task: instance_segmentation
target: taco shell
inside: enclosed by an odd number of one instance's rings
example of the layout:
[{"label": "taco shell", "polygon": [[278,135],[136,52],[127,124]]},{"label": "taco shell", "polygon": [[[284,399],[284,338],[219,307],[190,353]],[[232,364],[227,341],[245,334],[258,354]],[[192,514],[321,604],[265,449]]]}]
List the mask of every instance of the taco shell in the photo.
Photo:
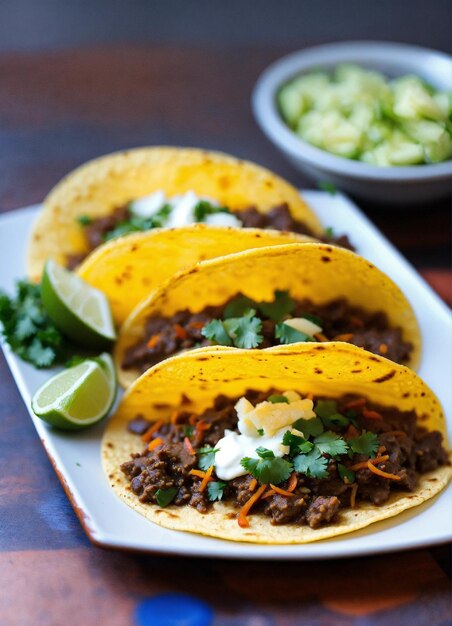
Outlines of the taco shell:
[{"label": "taco shell", "polygon": [[67,256],[87,252],[86,241],[77,219],[81,215],[97,218],[110,214],[113,210],[131,201],[162,189],[169,197],[193,191],[198,195],[213,199],[234,211],[253,205],[262,213],[286,201],[294,218],[305,223],[316,235],[322,232],[321,224],[294,187],[270,171],[252,163],[225,154],[197,149],[162,147],[151,147],[119,152],[93,160],[81,166],[66,176],[46,197],[43,208],[34,224],[28,249],[27,274],[30,280],[39,281],[45,261],[51,258],[64,266]]},{"label": "taco shell", "polygon": [[139,303],[174,274],[201,261],[249,249],[298,242],[313,242],[312,238],[298,234],[273,230],[245,229],[209,226],[202,223],[173,229],[158,229],[126,236],[102,245],[91,253],[78,269],[78,274],[91,285],[103,291],[108,298],[115,322],[120,325]]},{"label": "taco shell", "polygon": [[121,368],[123,357],[127,349],[143,338],[145,323],[150,316],[160,315],[170,317],[177,312],[187,308],[194,313],[201,311],[208,305],[220,305],[239,292],[257,301],[272,301],[275,290],[288,290],[294,299],[309,298],[318,305],[344,296],[350,304],[359,306],[368,311],[385,311],[392,326],[402,328],[404,340],[414,344],[409,365],[415,370],[419,363],[421,346],[421,335],[413,309],[399,287],[385,274],[368,261],[356,254],[342,248],[316,243],[292,244],[249,250],[224,257],[205,261],[176,275],[136,308],[122,326],[115,349],[115,359],[120,383],[125,387],[141,374],[138,370]]},{"label": "taco shell", "polygon": [[385,407],[395,407],[401,411],[415,410],[420,424],[430,430],[438,430],[446,437],[445,419],[439,401],[427,385],[411,370],[346,343],[333,342],[321,344],[297,344],[261,350],[242,350],[220,347],[198,349],[169,359],[147,371],[127,390],[115,414],[106,428],[102,443],[103,466],[113,491],[127,504],[149,520],[166,528],[192,532],[229,540],[268,544],[298,544],[333,538],[395,516],[432,498],[446,486],[452,475],[452,467],[444,466],[421,476],[418,487],[414,493],[394,493],[388,502],[380,506],[361,503],[359,508],[342,511],[338,522],[315,530],[308,527],[291,525],[273,526],[267,517],[257,514],[250,516],[250,528],[241,529],[231,514],[237,511],[230,505],[216,502],[208,513],[202,514],[189,506],[181,507],[171,505],[163,509],[153,504],[141,504],[128,488],[128,482],[118,467],[137,450],[137,437],[126,431],[127,422],[141,412],[150,420],[169,421],[172,411],[179,409],[184,396],[184,408],[198,414],[211,405],[219,393],[232,397],[240,397],[246,390],[291,389],[299,392],[338,398],[348,393],[356,394]]}]

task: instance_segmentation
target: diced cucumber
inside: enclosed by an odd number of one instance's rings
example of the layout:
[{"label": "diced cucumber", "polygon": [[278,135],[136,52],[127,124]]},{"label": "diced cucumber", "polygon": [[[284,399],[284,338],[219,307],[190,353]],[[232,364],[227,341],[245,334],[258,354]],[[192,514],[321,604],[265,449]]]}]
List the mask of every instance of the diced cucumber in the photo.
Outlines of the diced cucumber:
[{"label": "diced cucumber", "polygon": [[415,77],[405,77],[394,81],[394,103],[393,110],[396,116],[403,119],[417,119],[426,118],[439,121],[443,121],[445,118],[441,109],[438,104],[422,82]]},{"label": "diced cucumber", "polygon": [[324,71],[317,71],[297,77],[282,86],[277,97],[283,119],[302,139],[322,149],[337,155],[383,166],[400,166],[443,161],[452,157],[452,92],[440,92],[419,77],[408,75],[390,81],[381,74],[353,64],[339,64],[330,75]]}]

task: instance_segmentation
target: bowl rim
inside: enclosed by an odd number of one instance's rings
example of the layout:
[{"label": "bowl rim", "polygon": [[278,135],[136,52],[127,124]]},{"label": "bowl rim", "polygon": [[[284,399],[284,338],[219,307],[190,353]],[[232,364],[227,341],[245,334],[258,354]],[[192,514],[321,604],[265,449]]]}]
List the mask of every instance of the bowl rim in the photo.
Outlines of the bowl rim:
[{"label": "bowl rim", "polygon": [[[364,62],[383,62],[401,67],[409,58],[412,64],[417,60],[425,62],[427,55],[429,60],[438,62],[449,70],[452,77],[452,57],[444,53],[431,49],[407,44],[378,41],[346,41],[319,45],[292,52],[270,64],[261,74],[255,84],[251,98],[252,109],[257,122],[261,129],[273,143],[296,160],[300,160],[334,174],[363,179],[393,182],[408,182],[431,181],[452,177],[452,160],[439,163],[405,166],[376,166],[335,155],[312,145],[297,136],[283,121],[277,109],[275,97],[276,90],[286,81],[302,71],[306,71],[320,64],[334,64],[346,62],[348,56],[361,57]],[[360,63],[359,59],[355,58],[353,62]]]}]

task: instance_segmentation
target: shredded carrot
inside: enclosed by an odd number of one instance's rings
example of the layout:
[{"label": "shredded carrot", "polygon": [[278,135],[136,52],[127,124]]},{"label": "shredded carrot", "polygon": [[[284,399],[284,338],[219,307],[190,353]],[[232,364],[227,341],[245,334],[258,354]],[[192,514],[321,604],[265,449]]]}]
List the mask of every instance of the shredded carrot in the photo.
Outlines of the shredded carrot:
[{"label": "shredded carrot", "polygon": [[379,352],[382,354],[386,354],[388,351],[388,347],[385,343],[381,343],[379,347]]},{"label": "shredded carrot", "polygon": [[360,469],[364,469],[368,467],[368,463],[375,464],[381,463],[386,461],[389,459],[389,455],[385,455],[383,456],[379,456],[374,458],[367,461],[360,462],[350,467],[351,470],[355,471]]},{"label": "shredded carrot", "polygon": [[189,454],[194,455],[196,454],[188,437],[185,437],[184,440],[184,444]]},{"label": "shredded carrot", "polygon": [[275,493],[282,495],[286,497],[293,497],[296,495],[286,490],[285,490],[276,486],[272,484],[270,484],[270,486]]},{"label": "shredded carrot", "polygon": [[148,450],[151,451],[160,445],[164,443],[162,438],[155,438],[150,442],[148,446]]},{"label": "shredded carrot", "polygon": [[204,327],[205,323],[203,322],[192,322],[188,325],[191,327],[196,329],[200,329]]},{"label": "shredded carrot", "polygon": [[384,446],[380,446],[377,451],[377,455],[379,455],[385,452],[386,452],[386,447]]},{"label": "shredded carrot", "polygon": [[327,337],[322,333],[315,333],[314,336],[315,339],[320,342],[325,342],[329,341]]},{"label": "shredded carrot", "polygon": [[201,432],[207,430],[211,428],[212,424],[210,423],[208,423],[202,420],[201,420],[197,422],[196,426],[196,430]]},{"label": "shredded carrot", "polygon": [[346,342],[350,341],[353,337],[353,334],[351,333],[344,333],[338,335],[333,338],[333,341],[342,341]]},{"label": "shredded carrot", "polygon": [[249,527],[249,523],[247,519],[247,515],[252,507],[259,499],[267,488],[267,484],[264,484],[250,497],[240,510],[237,520],[240,527],[244,528]]},{"label": "shredded carrot", "polygon": [[249,484],[249,489],[250,491],[254,491],[257,485],[257,481],[254,477]]},{"label": "shredded carrot", "polygon": [[369,459],[368,464],[368,468],[374,473],[384,478],[392,480],[401,480],[401,477],[397,475],[389,473],[383,471],[378,468],[372,463],[371,463]]},{"label": "shredded carrot", "polygon": [[157,344],[160,338],[160,333],[159,333],[152,336],[151,337],[147,343],[147,347],[151,349]]},{"label": "shredded carrot", "polygon": [[269,489],[262,497],[262,499],[266,499],[270,497],[276,493],[272,490],[274,489]]},{"label": "shredded carrot", "polygon": [[355,316],[351,316],[349,319],[351,323],[354,327],[361,328],[364,326],[364,323],[362,319]]},{"label": "shredded carrot", "polygon": [[214,468],[212,464],[206,472],[204,477],[199,488],[199,492],[201,493],[206,489],[208,482],[212,479],[210,478]]},{"label": "shredded carrot", "polygon": [[378,420],[382,420],[383,416],[379,413],[375,411],[366,409],[362,411],[363,416],[368,419]]},{"label": "shredded carrot", "polygon": [[364,398],[360,398],[351,401],[344,405],[343,410],[348,410],[362,408],[366,403],[366,399]]},{"label": "shredded carrot", "polygon": [[164,423],[163,420],[159,420],[155,422],[154,422],[150,428],[143,434],[141,438],[143,442],[148,443],[151,439],[154,433],[159,430]]},{"label": "shredded carrot", "polygon": [[353,483],[351,487],[350,506],[351,508],[355,508],[356,506],[356,496],[358,488],[358,484],[357,483]]},{"label": "shredded carrot", "polygon": [[183,340],[187,338],[188,334],[185,328],[178,324],[174,324],[173,326],[176,337]]},{"label": "shredded carrot", "polygon": [[191,469],[189,472],[190,475],[193,475],[203,479],[204,478],[206,473],[204,471],[197,469]]},{"label": "shredded carrot", "polygon": [[297,485],[297,477],[295,472],[292,472],[292,473],[289,480],[287,492],[293,492],[295,489]]},{"label": "shredded carrot", "polygon": [[192,414],[189,418],[189,424],[193,426],[198,420],[198,416],[196,414]]},{"label": "shredded carrot", "polygon": [[358,436],[359,432],[353,424],[349,424],[349,425],[345,434],[345,438],[347,439],[350,438],[354,438]]},{"label": "shredded carrot", "polygon": [[308,393],[304,394],[305,398],[311,400],[313,400],[314,396],[312,392],[306,392]]}]

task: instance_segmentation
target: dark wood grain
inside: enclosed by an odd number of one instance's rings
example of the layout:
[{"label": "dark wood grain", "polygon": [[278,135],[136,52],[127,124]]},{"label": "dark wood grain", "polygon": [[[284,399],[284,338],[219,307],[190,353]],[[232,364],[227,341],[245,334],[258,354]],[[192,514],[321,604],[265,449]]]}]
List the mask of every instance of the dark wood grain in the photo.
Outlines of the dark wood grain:
[{"label": "dark wood grain", "polygon": [[[50,465],[1,354],[0,363],[0,567],[2,583],[0,625],[98,624],[121,625],[131,623],[134,607],[142,599],[160,591],[177,590],[201,597],[214,607],[217,625],[274,624],[289,626],[301,623],[332,624],[446,624],[450,618],[447,586],[450,563],[447,548],[356,560],[310,564],[238,563],[161,558],[106,552],[90,546]],[[264,138],[253,121],[249,105],[250,91],[260,71],[287,49],[271,47],[208,48],[151,46],[117,46],[48,53],[3,55],[0,61],[0,212],[40,201],[61,176],[83,161],[117,149],[146,144],[190,145],[223,150],[268,165],[300,187],[309,185]],[[363,205],[381,230],[407,255],[444,299],[451,301],[451,274],[448,265],[450,238],[449,201],[406,211]]]}]

